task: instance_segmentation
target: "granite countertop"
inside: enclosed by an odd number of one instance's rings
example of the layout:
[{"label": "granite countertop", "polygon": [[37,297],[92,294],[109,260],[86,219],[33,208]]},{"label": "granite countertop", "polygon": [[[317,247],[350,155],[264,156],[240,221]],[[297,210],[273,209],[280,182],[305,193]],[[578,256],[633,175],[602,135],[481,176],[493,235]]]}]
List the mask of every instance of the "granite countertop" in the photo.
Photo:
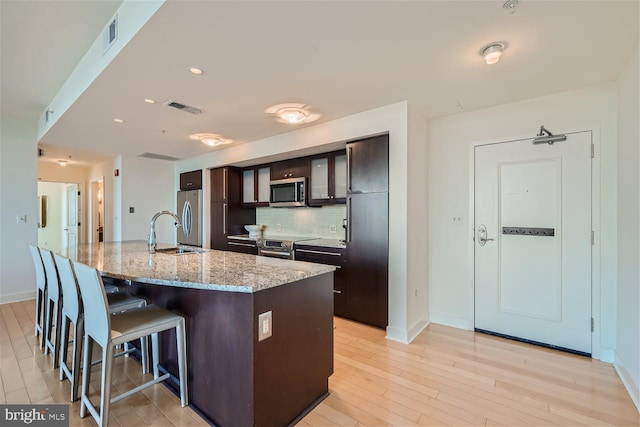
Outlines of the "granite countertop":
[{"label": "granite countertop", "polygon": [[[105,275],[119,279],[170,286],[236,292],[251,293],[334,271],[334,266],[250,255],[232,252],[202,249],[203,253],[187,253],[178,255],[161,253],[149,254],[146,241],[125,241],[88,244],[79,244],[75,249],[62,254],[74,260],[97,268]],[[173,246],[158,244],[159,249]]]},{"label": "granite countertop", "polygon": [[346,244],[343,240],[322,238],[315,239],[305,240],[297,242],[298,244],[303,245],[320,247],[337,248],[341,249],[346,248]]}]

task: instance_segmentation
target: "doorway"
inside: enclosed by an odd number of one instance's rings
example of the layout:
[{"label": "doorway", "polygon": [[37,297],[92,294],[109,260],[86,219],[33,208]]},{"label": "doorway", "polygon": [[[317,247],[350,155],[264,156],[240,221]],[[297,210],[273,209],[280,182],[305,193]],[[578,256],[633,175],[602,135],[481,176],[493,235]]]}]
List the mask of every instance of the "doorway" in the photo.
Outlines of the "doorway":
[{"label": "doorway", "polygon": [[591,285],[592,258],[591,177],[592,141],[590,131],[567,134],[567,141],[535,145],[528,139],[476,146],[474,152],[474,233],[475,329],[591,355],[592,310]]},{"label": "doorway", "polygon": [[91,227],[91,242],[94,243],[103,242],[105,234],[105,208],[104,177],[101,177],[91,182],[91,220],[92,218]]},{"label": "doorway", "polygon": [[81,235],[80,220],[82,213],[79,191],[79,184],[71,183],[48,182],[38,181],[39,210],[38,233],[38,246],[46,248],[54,252],[59,252],[78,243],[82,239]]}]

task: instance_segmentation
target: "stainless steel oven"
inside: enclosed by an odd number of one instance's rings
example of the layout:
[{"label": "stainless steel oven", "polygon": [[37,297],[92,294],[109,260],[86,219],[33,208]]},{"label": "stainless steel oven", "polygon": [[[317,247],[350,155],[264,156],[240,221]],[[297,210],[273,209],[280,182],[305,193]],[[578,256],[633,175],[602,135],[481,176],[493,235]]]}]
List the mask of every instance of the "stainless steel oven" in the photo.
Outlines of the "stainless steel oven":
[{"label": "stainless steel oven", "polygon": [[294,259],[293,241],[288,240],[272,239],[260,239],[257,241],[258,251],[258,255],[262,256],[278,258],[283,259]]}]

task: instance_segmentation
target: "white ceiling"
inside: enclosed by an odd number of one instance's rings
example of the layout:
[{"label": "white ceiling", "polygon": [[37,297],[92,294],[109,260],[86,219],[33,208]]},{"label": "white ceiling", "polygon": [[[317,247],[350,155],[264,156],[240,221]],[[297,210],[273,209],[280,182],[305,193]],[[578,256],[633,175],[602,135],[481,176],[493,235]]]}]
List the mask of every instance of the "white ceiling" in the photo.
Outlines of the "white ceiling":
[{"label": "white ceiling", "polygon": [[[288,132],[293,126],[276,122],[263,112],[270,105],[287,102],[307,103],[323,122],[406,99],[429,118],[565,91],[615,80],[638,41],[638,1],[521,1],[515,14],[506,13],[501,1],[271,2],[167,1],[40,142],[64,154],[84,150],[103,156],[119,154],[134,155],[149,152],[185,159],[215,150],[187,137],[194,132],[213,132],[242,143]],[[2,115],[13,114],[36,121],[81,56],[113,14],[119,2],[92,1],[76,2],[17,2],[2,0]],[[508,44],[501,62],[491,66],[484,64],[478,50],[494,40]],[[170,99],[205,110],[201,115],[192,115],[162,105]],[[196,77],[187,71],[190,66],[202,67],[204,74]],[[144,97],[159,101],[154,106],[143,103]],[[127,120],[123,125],[112,122],[115,116]]]}]

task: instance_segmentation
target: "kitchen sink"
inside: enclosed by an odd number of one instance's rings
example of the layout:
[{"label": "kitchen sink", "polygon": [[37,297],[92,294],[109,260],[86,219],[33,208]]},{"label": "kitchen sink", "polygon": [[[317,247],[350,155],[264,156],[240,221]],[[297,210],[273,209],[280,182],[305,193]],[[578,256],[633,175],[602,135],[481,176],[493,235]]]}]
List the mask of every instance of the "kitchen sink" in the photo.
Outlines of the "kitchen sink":
[{"label": "kitchen sink", "polygon": [[166,248],[156,249],[155,253],[161,253],[173,255],[179,255],[197,253],[203,253],[207,251],[198,248],[186,247],[170,247]]}]

